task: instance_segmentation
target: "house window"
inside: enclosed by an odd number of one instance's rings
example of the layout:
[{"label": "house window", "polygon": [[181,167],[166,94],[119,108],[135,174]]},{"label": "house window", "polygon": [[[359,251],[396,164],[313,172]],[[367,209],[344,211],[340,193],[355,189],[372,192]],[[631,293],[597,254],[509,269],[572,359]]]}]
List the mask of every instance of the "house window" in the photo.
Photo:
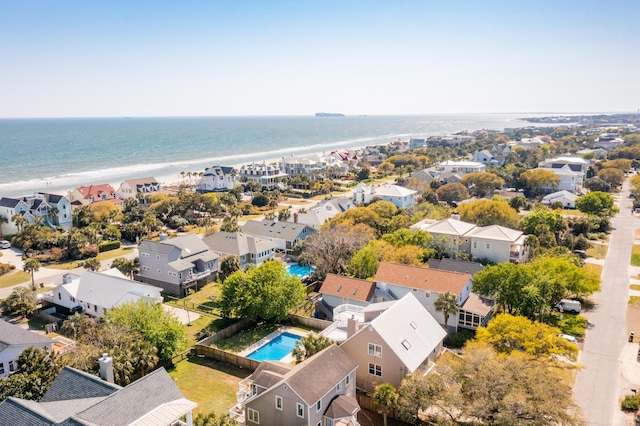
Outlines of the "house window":
[{"label": "house window", "polygon": [[382,377],[382,366],[376,364],[370,363],[368,365],[368,370],[370,375],[373,375],[378,377]]},{"label": "house window", "polygon": [[161,269],[157,269],[157,273],[161,273]]},{"label": "house window", "polygon": [[13,361],[9,361],[9,370],[10,372],[14,372],[15,371],[17,366],[17,362]]},{"label": "house window", "polygon": [[61,294],[62,293],[58,292],[58,297],[60,301],[61,299]]},{"label": "house window", "polygon": [[373,356],[381,358],[382,356],[382,346],[370,343],[368,345],[368,355]]},{"label": "house window", "polygon": [[336,387],[336,392],[340,392],[341,390],[341,383],[338,383]]},{"label": "house window", "polygon": [[71,302],[75,302],[75,298],[71,296],[70,297]]},{"label": "house window", "polygon": [[156,255],[156,260],[160,260],[160,256],[158,255]]},{"label": "house window", "polygon": [[333,426],[333,419],[327,418],[326,421],[326,426]]},{"label": "house window", "polygon": [[275,403],[276,409],[281,410],[283,410],[283,399],[281,396],[277,396],[276,394],[275,399]]},{"label": "house window", "polygon": [[318,400],[316,404],[316,412],[319,412],[322,408],[322,400]]},{"label": "house window", "polygon": [[0,375],[4,375],[5,373],[4,363],[0,362]]},{"label": "house window", "polygon": [[486,243],[486,249],[490,249],[491,245],[490,247],[490,243]]},{"label": "house window", "polygon": [[473,244],[473,248],[476,249],[477,249],[477,242],[474,241]]},{"label": "house window", "polygon": [[147,266],[142,266],[142,270],[147,271],[148,271],[151,269]]},{"label": "house window", "polygon": [[251,408],[248,408],[247,412],[248,414],[248,419],[252,422],[258,424],[259,424],[259,413],[258,411]]},{"label": "house window", "polygon": [[401,342],[403,343],[401,343],[404,348],[408,350],[411,348],[411,345],[406,339]]},{"label": "house window", "polygon": [[94,305],[94,312],[97,312],[97,305]]},{"label": "house window", "polygon": [[350,382],[350,376],[346,376],[345,381],[345,385],[348,386]]},{"label": "house window", "polygon": [[304,407],[302,404],[298,403],[296,403],[296,408],[297,416],[303,418],[304,418]]},{"label": "house window", "polygon": [[144,252],[140,254],[144,257],[149,257],[149,253],[146,253]]}]

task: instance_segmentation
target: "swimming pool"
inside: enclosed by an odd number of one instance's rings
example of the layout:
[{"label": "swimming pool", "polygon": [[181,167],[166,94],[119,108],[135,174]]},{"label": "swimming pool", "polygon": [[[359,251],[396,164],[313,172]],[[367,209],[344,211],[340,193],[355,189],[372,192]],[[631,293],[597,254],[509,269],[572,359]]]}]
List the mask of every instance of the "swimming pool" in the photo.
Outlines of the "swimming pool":
[{"label": "swimming pool", "polygon": [[280,360],[292,352],[298,340],[300,340],[301,336],[286,332],[285,331],[264,345],[247,355],[246,357],[257,361],[276,360]]},{"label": "swimming pool", "polygon": [[314,271],[316,269],[312,266],[306,266],[295,264],[289,264],[287,266],[289,274],[298,276],[301,278],[303,278],[309,275],[309,273]]}]

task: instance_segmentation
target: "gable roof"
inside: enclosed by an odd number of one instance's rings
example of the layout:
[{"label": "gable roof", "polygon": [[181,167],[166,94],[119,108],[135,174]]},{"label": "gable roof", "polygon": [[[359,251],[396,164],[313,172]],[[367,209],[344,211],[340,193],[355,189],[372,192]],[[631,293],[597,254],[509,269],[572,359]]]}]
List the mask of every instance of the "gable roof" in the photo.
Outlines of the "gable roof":
[{"label": "gable roof", "polygon": [[319,292],[325,294],[357,300],[364,301],[370,301],[375,293],[375,282],[341,276],[334,274],[327,274],[326,278],[321,287]]},{"label": "gable roof", "polygon": [[367,333],[369,328],[373,328],[384,341],[389,349],[397,356],[410,372],[414,372],[440,344],[447,334],[444,330],[427,310],[412,294],[408,293],[401,299],[396,301],[386,310],[370,322],[369,327],[364,327],[351,337],[347,342],[360,333]]},{"label": "gable roof", "polygon": [[480,263],[460,260],[456,260],[447,258],[443,258],[441,259],[429,259],[428,264],[429,268],[436,269],[453,272],[472,274],[484,269],[484,266]]},{"label": "gable roof", "polygon": [[181,257],[186,258],[196,254],[208,251],[209,247],[195,234],[186,234],[181,236],[156,242],[149,240],[145,240],[140,244],[139,249],[156,253],[169,254],[174,248],[178,248],[181,252]]},{"label": "gable roof", "polygon": [[392,263],[388,262],[381,262],[374,279],[375,283],[383,282],[411,288],[417,288],[440,293],[449,292],[457,296],[460,294],[471,278],[471,275],[460,273]]},{"label": "gable roof", "polygon": [[121,387],[103,380],[99,377],[81,371],[71,367],[65,366],[58,375],[50,387],[39,402],[45,402],[75,400],[83,398],[88,398],[105,397],[122,388]]},{"label": "gable roof", "polygon": [[110,184],[102,184],[98,185],[82,186],[75,189],[84,197],[82,198],[88,199],[92,196],[95,198],[101,198],[101,193],[115,194],[115,190],[113,188]]},{"label": "gable roof", "polygon": [[0,207],[4,207],[15,208],[22,200],[4,197],[0,197]]},{"label": "gable roof", "polygon": [[438,234],[458,236],[461,236],[466,234],[477,226],[474,224],[451,218],[447,218],[436,222],[430,225],[423,226],[422,229],[431,233]]},{"label": "gable roof", "polygon": [[292,241],[299,238],[300,235],[306,228],[308,232],[313,232],[313,229],[304,224],[285,222],[267,219],[261,220],[251,220],[245,223],[242,227],[244,232],[248,234],[267,238],[280,239],[287,241]]},{"label": "gable roof", "polygon": [[227,232],[221,231],[206,237],[202,241],[208,246],[210,250],[232,255],[239,256],[245,255],[249,253],[258,253],[269,250],[274,249],[276,245],[270,240],[241,233],[242,232]]},{"label": "gable roof", "polygon": [[524,233],[521,231],[512,229],[497,225],[492,225],[484,227],[478,227],[465,234],[469,237],[488,239],[492,240],[499,241],[515,242]]},{"label": "gable roof", "polygon": [[412,195],[417,193],[417,191],[408,189],[397,185],[387,184],[383,184],[374,188],[374,194],[379,196],[400,197],[404,197]]},{"label": "gable roof", "polygon": [[547,195],[542,198],[541,203],[550,203],[557,199],[563,198],[567,199],[571,201],[575,201],[578,197],[578,195],[566,190],[562,190]]},{"label": "gable roof", "polygon": [[12,345],[36,345],[40,346],[49,344],[50,345],[54,343],[53,340],[41,335],[24,329],[16,325],[7,322],[3,320],[0,320],[0,353]]},{"label": "gable roof", "polygon": [[339,395],[334,398],[329,404],[324,414],[326,416],[334,420],[349,417],[355,416],[360,409],[360,407],[356,399],[353,397],[345,395]]},{"label": "gable roof", "polygon": [[65,196],[56,194],[48,193],[44,193],[40,192],[39,194],[43,196],[46,201],[51,204],[56,204],[60,202],[61,200],[66,198]]}]

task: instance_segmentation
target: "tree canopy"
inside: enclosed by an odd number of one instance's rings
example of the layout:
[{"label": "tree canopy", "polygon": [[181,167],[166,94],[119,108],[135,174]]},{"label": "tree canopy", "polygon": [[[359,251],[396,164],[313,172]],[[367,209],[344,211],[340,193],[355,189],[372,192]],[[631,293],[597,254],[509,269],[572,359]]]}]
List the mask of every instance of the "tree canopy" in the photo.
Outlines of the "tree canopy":
[{"label": "tree canopy", "polygon": [[584,213],[593,214],[597,216],[611,217],[616,214],[618,210],[614,205],[614,200],[612,196],[604,192],[594,191],[577,198],[575,202],[576,208]]},{"label": "tree canopy", "polygon": [[438,200],[446,202],[449,204],[453,204],[458,202],[469,198],[469,194],[467,188],[463,185],[459,183],[449,183],[440,187],[436,190],[436,194],[438,198]]},{"label": "tree canopy", "polygon": [[493,173],[485,172],[474,172],[466,175],[461,179],[461,183],[467,187],[470,193],[479,197],[483,197],[495,190],[503,188],[505,180]]},{"label": "tree canopy", "polygon": [[45,349],[37,349],[30,347],[24,350],[17,359],[18,370],[9,376],[4,378],[0,379],[0,402],[8,397],[13,397],[36,401],[40,400],[60,371],[63,365],[59,358],[54,354]]},{"label": "tree canopy", "polygon": [[560,178],[552,171],[544,168],[535,168],[537,169],[528,170],[522,173],[519,178],[522,185],[533,193],[537,193],[543,186],[548,185],[555,189],[560,182]]},{"label": "tree canopy", "polygon": [[255,320],[268,320],[279,321],[285,319],[291,310],[300,304],[306,296],[305,289],[299,277],[289,274],[284,263],[277,261],[269,260],[257,267],[244,271],[236,271],[226,278],[222,286],[222,291],[218,302],[222,315],[226,317],[249,318]]},{"label": "tree canopy", "polygon": [[511,228],[515,228],[519,218],[518,213],[510,205],[503,201],[485,200],[478,200],[478,201],[462,203],[458,206],[458,210],[463,221],[473,223],[479,226],[499,225]]}]

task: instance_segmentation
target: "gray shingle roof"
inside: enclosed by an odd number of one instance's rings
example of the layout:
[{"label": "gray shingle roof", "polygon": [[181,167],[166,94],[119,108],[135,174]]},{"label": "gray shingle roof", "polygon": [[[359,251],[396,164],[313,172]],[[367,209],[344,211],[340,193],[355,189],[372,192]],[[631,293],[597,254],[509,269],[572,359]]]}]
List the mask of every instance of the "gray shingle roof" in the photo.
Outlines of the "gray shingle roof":
[{"label": "gray shingle roof", "polygon": [[357,401],[354,397],[343,395],[339,395],[331,401],[324,414],[326,416],[334,420],[349,417],[356,415],[360,408],[360,407]]},{"label": "gray shingle roof", "polygon": [[243,231],[251,235],[262,237],[287,241],[293,241],[299,238],[302,233],[307,229],[307,233],[313,232],[313,229],[305,225],[264,219],[260,221],[256,220],[250,220],[242,227]]},{"label": "gray shingle roof", "polygon": [[10,397],[0,404],[0,424],[9,425],[42,426],[50,426],[54,424],[52,419],[44,413],[37,409],[37,403]]},{"label": "gray shingle roof", "polygon": [[0,198],[0,207],[4,207],[15,208],[15,207],[21,200],[4,197]]},{"label": "gray shingle roof", "polygon": [[203,241],[211,250],[222,253],[238,256],[245,255],[251,253],[258,253],[269,250],[274,249],[275,245],[272,241],[262,238],[244,234],[239,232],[224,232],[222,231],[204,238]]},{"label": "gray shingle roof", "polygon": [[122,388],[119,386],[102,380],[98,377],[70,367],[64,367],[51,386],[39,402],[46,402],[66,400],[75,400],[83,398],[105,397]]},{"label": "gray shingle roof", "polygon": [[41,335],[24,329],[16,325],[11,324],[0,319],[0,352],[12,345],[36,345],[40,346],[48,344],[53,344],[53,340]]}]

